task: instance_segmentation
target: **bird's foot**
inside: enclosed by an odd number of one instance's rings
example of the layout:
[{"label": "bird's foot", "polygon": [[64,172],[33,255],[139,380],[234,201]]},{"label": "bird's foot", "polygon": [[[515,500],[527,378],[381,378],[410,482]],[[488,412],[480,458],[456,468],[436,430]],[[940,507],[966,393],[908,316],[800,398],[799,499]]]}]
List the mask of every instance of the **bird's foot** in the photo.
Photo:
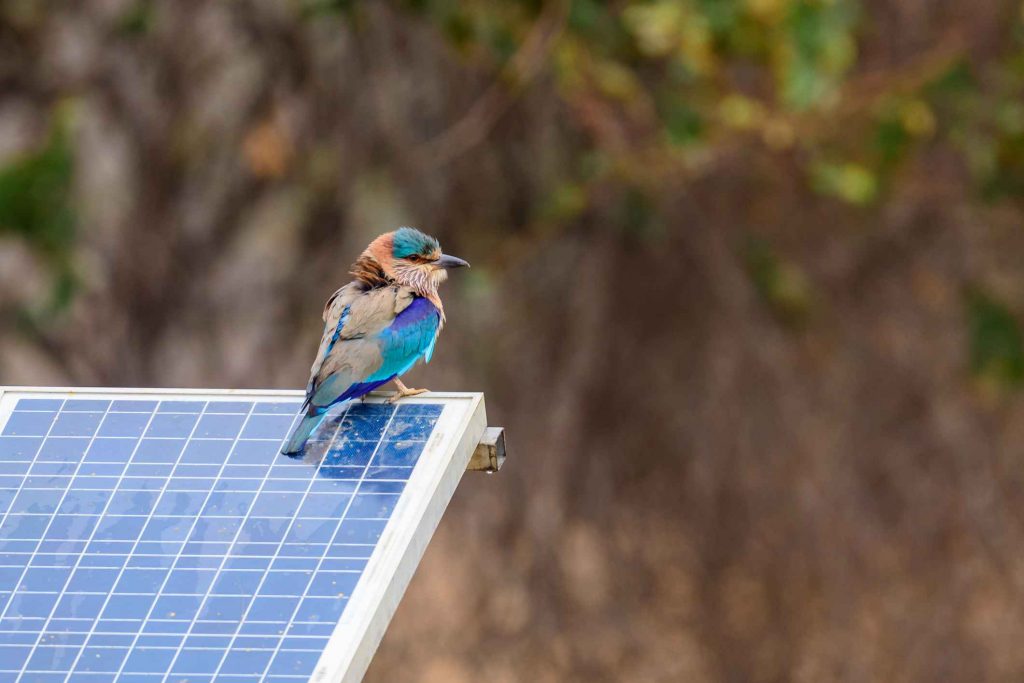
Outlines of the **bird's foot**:
[{"label": "bird's foot", "polygon": [[387,403],[392,404],[405,397],[412,396],[428,392],[428,389],[420,389],[407,387],[399,380],[395,378],[394,382],[397,388],[396,392],[386,400]]}]

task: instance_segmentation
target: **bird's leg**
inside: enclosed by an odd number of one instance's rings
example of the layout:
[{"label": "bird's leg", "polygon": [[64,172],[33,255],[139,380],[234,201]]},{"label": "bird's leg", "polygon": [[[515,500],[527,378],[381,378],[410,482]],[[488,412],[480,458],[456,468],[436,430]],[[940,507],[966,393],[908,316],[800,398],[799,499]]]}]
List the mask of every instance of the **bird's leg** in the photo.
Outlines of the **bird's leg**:
[{"label": "bird's leg", "polygon": [[407,388],[400,379],[396,378],[393,380],[398,390],[391,396],[387,399],[387,403],[393,403],[404,397],[421,394],[430,391],[426,389]]}]

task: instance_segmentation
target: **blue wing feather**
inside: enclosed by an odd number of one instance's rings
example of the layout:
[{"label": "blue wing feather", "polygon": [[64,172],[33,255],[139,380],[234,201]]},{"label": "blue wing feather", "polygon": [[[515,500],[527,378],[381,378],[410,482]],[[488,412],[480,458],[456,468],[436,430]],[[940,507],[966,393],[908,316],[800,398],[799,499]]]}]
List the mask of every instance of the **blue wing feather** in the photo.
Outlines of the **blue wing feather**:
[{"label": "blue wing feather", "polygon": [[327,358],[338,341],[341,337],[343,329],[349,317],[351,309],[350,305],[344,308],[340,314],[339,319],[332,336],[323,354],[323,359]]},{"label": "blue wing feather", "polygon": [[393,323],[379,334],[383,362],[380,368],[366,380],[373,381],[399,376],[407,372],[422,356],[428,360],[433,350],[440,324],[440,316],[436,307],[428,299],[416,297],[395,319]]}]

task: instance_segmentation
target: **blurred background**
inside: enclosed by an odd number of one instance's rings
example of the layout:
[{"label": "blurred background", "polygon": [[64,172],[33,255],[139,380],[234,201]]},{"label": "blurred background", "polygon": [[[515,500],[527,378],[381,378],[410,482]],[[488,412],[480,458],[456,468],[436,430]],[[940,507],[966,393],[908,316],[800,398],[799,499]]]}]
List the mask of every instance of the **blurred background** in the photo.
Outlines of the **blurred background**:
[{"label": "blurred background", "polygon": [[302,388],[321,331],[320,308],[371,237],[406,223],[438,235],[447,250],[473,263],[443,287],[449,320],[433,363],[410,374],[409,386],[486,391],[490,422],[508,428],[512,457],[499,476],[466,476],[367,675],[368,682],[642,682],[1017,681],[1024,679],[1024,434],[1024,6],[1017,0],[574,0],[357,2],[346,0],[0,0],[0,381],[4,384],[256,388]]}]

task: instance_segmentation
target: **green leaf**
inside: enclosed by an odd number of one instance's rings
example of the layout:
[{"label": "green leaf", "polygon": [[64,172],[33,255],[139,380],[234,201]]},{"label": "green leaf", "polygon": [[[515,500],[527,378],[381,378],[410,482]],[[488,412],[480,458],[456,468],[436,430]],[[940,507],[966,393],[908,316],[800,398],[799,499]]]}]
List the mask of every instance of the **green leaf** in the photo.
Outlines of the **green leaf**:
[{"label": "green leaf", "polygon": [[475,31],[472,19],[467,13],[457,10],[447,14],[443,21],[443,30],[446,37],[457,49],[466,49],[474,39]]},{"label": "green leaf", "polygon": [[541,207],[541,216],[548,219],[559,220],[566,220],[574,218],[583,212],[586,208],[588,199],[585,187],[575,183],[563,183],[557,187],[543,203]]},{"label": "green leaf", "polygon": [[48,302],[37,302],[43,307],[35,314],[44,320],[53,313],[64,309],[70,304],[77,282],[72,265],[72,251],[75,239],[75,224],[72,200],[73,158],[66,121],[67,108],[58,108],[50,137],[42,148],[21,157],[0,170],[0,231],[17,235],[46,257],[53,275],[53,285]]},{"label": "green leaf", "polygon": [[1006,306],[978,289],[971,289],[967,295],[967,311],[970,347],[970,369],[976,377],[1004,388],[1019,387],[1024,381],[1024,342],[1018,322]]},{"label": "green leaf", "polygon": [[856,54],[853,32],[856,17],[855,6],[847,0],[800,0],[792,4],[786,23],[785,43],[782,52],[786,57],[780,70],[782,97],[787,104],[796,109],[804,109],[821,102],[836,89],[842,76],[855,60]]},{"label": "green leaf", "polygon": [[670,143],[677,146],[686,146],[698,143],[704,131],[704,122],[698,112],[690,106],[683,98],[672,93],[658,101],[658,112],[664,126],[667,137]]},{"label": "green leaf", "polygon": [[588,32],[593,31],[599,27],[605,20],[607,13],[605,9],[592,0],[573,0],[571,4],[568,19],[568,25],[572,30],[580,32]]},{"label": "green leaf", "polygon": [[817,164],[812,170],[812,182],[814,187],[818,192],[836,197],[854,205],[866,205],[871,203],[878,197],[878,179],[872,170],[862,165],[850,162],[844,163],[835,163],[823,162]]},{"label": "green leaf", "polygon": [[144,35],[150,31],[153,25],[155,12],[151,2],[143,0],[131,5],[120,17],[117,28],[118,32],[126,36],[139,36]]},{"label": "green leaf", "polygon": [[747,241],[743,254],[743,258],[749,275],[760,297],[779,321],[788,326],[796,328],[805,323],[813,307],[813,298],[811,284],[803,270],[794,263],[780,259],[768,243],[756,237],[751,237]]},{"label": "green leaf", "polygon": [[57,123],[44,147],[17,160],[0,170],[0,231],[19,234],[35,247],[52,256],[68,252],[74,239],[74,223],[71,202],[71,188],[73,165],[72,155],[64,125]]},{"label": "green leaf", "polygon": [[707,20],[710,28],[715,35],[720,38],[727,37],[730,32],[734,30],[739,20],[744,3],[737,0],[698,0],[696,5]]},{"label": "green leaf", "polygon": [[925,94],[930,97],[937,97],[961,95],[977,87],[977,81],[967,60],[958,60],[925,87]]},{"label": "green leaf", "polygon": [[301,6],[303,14],[308,17],[313,17],[335,15],[350,15],[355,9],[355,4],[354,0],[302,0]]},{"label": "green leaf", "polygon": [[890,165],[900,160],[904,155],[910,145],[911,139],[901,121],[894,117],[885,117],[877,123],[875,133],[875,144],[880,154],[883,164]]},{"label": "green leaf", "polygon": [[640,244],[656,240],[664,236],[664,224],[658,215],[651,197],[640,189],[632,187],[626,189],[620,198],[615,211],[614,221],[628,244]]}]

